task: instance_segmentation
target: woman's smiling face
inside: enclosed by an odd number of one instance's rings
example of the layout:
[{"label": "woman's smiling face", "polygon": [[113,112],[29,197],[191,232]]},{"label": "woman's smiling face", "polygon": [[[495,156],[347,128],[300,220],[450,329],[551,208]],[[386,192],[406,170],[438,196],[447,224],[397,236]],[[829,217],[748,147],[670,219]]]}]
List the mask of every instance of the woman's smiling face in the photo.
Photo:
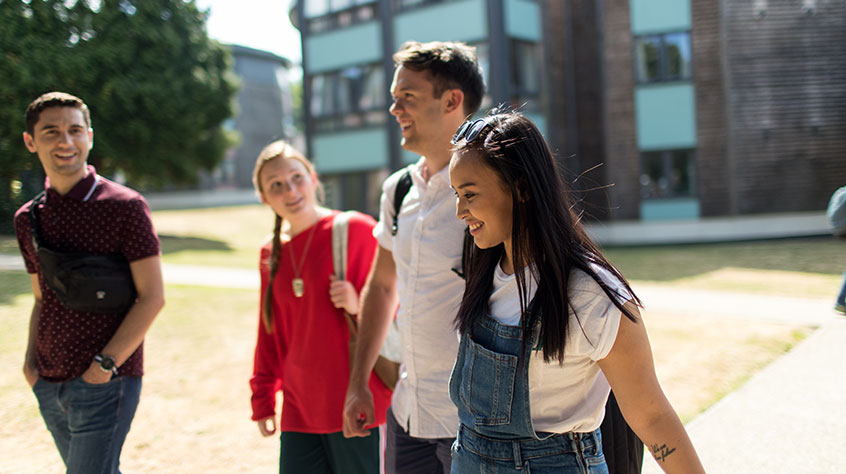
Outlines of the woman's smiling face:
[{"label": "woman's smiling face", "polygon": [[[513,199],[510,189],[493,169],[486,165],[477,151],[455,152],[450,162],[449,172],[451,185],[456,194],[456,216],[465,221],[476,245],[481,249],[491,248],[501,243],[505,244],[506,256],[510,265],[513,209]],[[508,268],[503,264],[503,269]]]}]

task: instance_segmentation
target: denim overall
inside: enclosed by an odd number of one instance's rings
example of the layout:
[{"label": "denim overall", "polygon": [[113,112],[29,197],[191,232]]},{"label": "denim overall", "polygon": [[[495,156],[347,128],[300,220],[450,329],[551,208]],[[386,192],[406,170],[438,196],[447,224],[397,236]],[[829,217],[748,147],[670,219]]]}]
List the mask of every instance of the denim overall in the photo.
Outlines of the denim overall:
[{"label": "denim overall", "polygon": [[536,433],[531,420],[528,367],[531,354],[539,335],[539,325],[535,325],[530,342],[522,349],[522,327],[502,325],[488,316],[483,316],[462,336],[456,361],[449,383],[450,398],[458,409],[460,424],[458,435],[453,447],[451,474],[484,473],[558,474],[565,473],[608,473],[601,447],[600,430],[588,433]]}]

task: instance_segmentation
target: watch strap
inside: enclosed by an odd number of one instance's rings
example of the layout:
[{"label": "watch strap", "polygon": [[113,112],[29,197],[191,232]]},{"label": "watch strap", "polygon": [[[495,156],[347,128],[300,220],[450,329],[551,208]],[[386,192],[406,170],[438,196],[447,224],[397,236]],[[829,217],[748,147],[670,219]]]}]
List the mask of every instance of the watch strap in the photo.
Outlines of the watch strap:
[{"label": "watch strap", "polygon": [[101,370],[105,372],[110,372],[114,375],[118,375],[118,368],[116,363],[114,359],[110,356],[105,356],[101,354],[96,354],[93,359],[94,361],[98,363]]}]

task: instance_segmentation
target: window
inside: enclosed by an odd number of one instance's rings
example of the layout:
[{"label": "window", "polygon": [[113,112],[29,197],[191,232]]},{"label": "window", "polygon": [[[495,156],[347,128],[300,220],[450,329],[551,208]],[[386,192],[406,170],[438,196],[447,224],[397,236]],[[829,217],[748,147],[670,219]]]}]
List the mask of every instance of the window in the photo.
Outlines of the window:
[{"label": "window", "polygon": [[421,6],[447,2],[451,0],[394,0],[394,9],[397,11],[408,9]]},{"label": "window", "polygon": [[541,111],[542,89],[542,82],[541,73],[544,69],[543,64],[541,44],[518,40],[510,40],[509,52],[510,84],[512,106],[522,108],[522,112],[533,113]]},{"label": "window", "polygon": [[641,198],[646,199],[656,199],[686,197],[691,197],[695,195],[695,166],[693,156],[693,150],[665,150],[661,151],[644,152],[641,155],[641,174],[640,178]]},{"label": "window", "polygon": [[304,3],[304,13],[307,18],[312,18],[324,15],[329,12],[329,0],[306,0]]},{"label": "window", "polygon": [[381,184],[385,177],[381,170],[372,171],[354,172],[321,176],[321,180],[326,188],[326,204],[330,207],[336,209],[354,209],[372,216],[378,216],[379,210],[379,201],[381,194]]},{"label": "window", "polygon": [[510,72],[513,91],[518,95],[528,95],[535,96],[540,93],[541,85],[541,80],[540,75],[542,68],[541,48],[539,44],[524,41],[512,40],[510,50]]},{"label": "window", "polygon": [[380,64],[367,65],[351,67],[338,71],[311,76],[311,93],[310,112],[317,131],[337,130],[342,128],[357,127],[385,123],[386,89],[384,71]]},{"label": "window", "polygon": [[690,79],[692,74],[691,65],[691,49],[689,31],[635,37],[635,66],[637,82],[642,83],[684,80]]},{"label": "window", "polygon": [[306,19],[308,33],[318,33],[346,27],[362,22],[373,20],[376,16],[376,8],[377,0],[305,0],[303,10]]}]

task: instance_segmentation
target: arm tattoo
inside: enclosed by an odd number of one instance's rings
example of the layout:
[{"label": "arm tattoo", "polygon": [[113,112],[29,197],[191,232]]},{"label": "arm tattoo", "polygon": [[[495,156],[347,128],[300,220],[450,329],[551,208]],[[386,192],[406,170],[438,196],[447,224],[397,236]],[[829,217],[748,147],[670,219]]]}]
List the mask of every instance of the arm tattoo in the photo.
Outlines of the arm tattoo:
[{"label": "arm tattoo", "polygon": [[677,449],[674,448],[671,449],[665,444],[659,447],[657,444],[653,444],[651,447],[653,457],[657,460],[656,461],[662,462]]}]

